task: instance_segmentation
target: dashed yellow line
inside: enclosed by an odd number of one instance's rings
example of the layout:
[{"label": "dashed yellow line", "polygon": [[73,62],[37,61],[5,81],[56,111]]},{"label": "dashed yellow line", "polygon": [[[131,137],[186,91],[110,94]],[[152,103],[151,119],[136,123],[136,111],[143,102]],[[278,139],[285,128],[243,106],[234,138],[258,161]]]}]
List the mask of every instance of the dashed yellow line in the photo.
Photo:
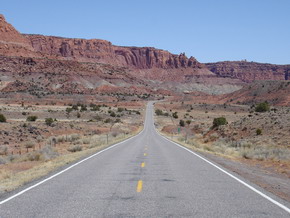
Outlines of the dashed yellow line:
[{"label": "dashed yellow line", "polygon": [[145,166],[145,162],[143,162],[142,164],[141,162],[141,167],[144,168]]},{"label": "dashed yellow line", "polygon": [[139,192],[143,191],[142,190],[143,183],[142,180],[139,180],[138,182],[136,191]]}]

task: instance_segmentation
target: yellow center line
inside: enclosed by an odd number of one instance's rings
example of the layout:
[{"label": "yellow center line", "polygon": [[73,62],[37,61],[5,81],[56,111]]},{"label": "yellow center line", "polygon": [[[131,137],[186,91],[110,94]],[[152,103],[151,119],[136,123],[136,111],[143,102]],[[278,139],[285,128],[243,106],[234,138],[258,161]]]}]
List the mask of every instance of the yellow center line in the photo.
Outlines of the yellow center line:
[{"label": "yellow center line", "polygon": [[142,180],[139,180],[138,182],[136,191],[139,192],[143,191],[142,190],[143,183]]},{"label": "yellow center line", "polygon": [[144,156],[147,156],[147,153],[144,153]]},{"label": "yellow center line", "polygon": [[145,163],[144,161],[141,165],[142,169],[143,168],[145,167]]}]

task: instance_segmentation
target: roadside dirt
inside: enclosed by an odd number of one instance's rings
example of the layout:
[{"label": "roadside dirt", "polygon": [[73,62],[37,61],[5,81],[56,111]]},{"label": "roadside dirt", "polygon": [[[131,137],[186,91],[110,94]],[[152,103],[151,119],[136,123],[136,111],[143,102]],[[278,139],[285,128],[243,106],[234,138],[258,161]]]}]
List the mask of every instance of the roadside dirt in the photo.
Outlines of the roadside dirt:
[{"label": "roadside dirt", "polygon": [[246,179],[247,180],[257,185],[279,197],[289,202],[290,202],[290,177],[284,174],[278,173],[277,172],[276,168],[269,166],[267,167],[263,164],[258,161],[233,160],[216,155],[204,152],[201,152],[202,155],[208,159],[213,161]]}]

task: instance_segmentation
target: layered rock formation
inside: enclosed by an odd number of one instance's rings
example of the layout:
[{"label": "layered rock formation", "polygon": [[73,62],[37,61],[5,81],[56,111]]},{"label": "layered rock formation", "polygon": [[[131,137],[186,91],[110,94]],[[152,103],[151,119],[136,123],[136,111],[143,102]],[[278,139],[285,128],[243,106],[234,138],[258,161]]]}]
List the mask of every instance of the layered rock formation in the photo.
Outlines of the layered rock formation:
[{"label": "layered rock formation", "polygon": [[210,63],[206,64],[210,71],[211,71],[220,77],[228,77],[232,78],[239,79],[245,82],[252,82],[256,80],[290,80],[290,65],[283,65],[265,64],[253,62],[239,61],[226,61],[224,62]]},{"label": "layered rock formation", "polygon": [[17,31],[11,24],[7,23],[3,15],[0,14],[0,55],[19,56],[27,56],[32,57],[30,56],[38,57],[39,55],[35,53],[35,52],[31,45],[29,40]]},{"label": "layered rock formation", "polygon": [[32,46],[36,51],[49,56],[54,56],[63,59],[74,59],[85,62],[95,62],[112,64],[120,66],[131,67],[141,69],[161,68],[165,69],[172,68],[203,68],[205,67],[201,64],[193,57],[187,58],[185,54],[175,55],[163,50],[157,49],[150,47],[128,47],[114,46],[108,41],[96,39],[89,40],[81,39],[73,39],[57,37],[37,35],[24,35],[30,41]]}]

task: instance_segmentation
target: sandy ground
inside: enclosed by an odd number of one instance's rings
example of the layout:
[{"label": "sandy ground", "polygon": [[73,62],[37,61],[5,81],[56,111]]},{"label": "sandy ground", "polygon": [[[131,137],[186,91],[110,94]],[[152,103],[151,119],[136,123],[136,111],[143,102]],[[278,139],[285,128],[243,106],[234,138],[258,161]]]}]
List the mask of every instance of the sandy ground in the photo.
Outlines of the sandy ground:
[{"label": "sandy ground", "polygon": [[[0,113],[6,117],[7,121],[0,124],[0,192],[10,191],[24,184],[41,176],[43,176],[59,167],[105,147],[111,144],[125,139],[137,133],[142,128],[145,111],[145,102],[118,102],[118,104],[110,102],[105,102],[101,103],[97,103],[98,107],[95,111],[88,102],[86,109],[82,111],[80,105],[77,110],[73,110],[68,113],[67,109],[73,106],[54,105],[18,104],[0,104]],[[45,123],[45,118],[51,118],[55,121],[50,125]],[[37,116],[37,120],[33,122],[26,120],[30,116]]]}]

